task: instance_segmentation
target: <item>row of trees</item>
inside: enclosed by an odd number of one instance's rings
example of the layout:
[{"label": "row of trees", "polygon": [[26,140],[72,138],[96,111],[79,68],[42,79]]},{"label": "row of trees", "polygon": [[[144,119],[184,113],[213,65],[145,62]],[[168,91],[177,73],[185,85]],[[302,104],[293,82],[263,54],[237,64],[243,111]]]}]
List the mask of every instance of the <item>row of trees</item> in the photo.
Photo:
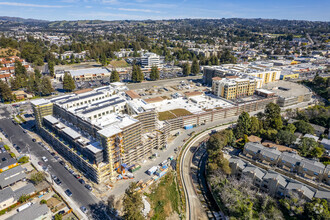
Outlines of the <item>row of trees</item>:
[{"label": "row of trees", "polygon": [[[237,125],[234,131],[237,139],[242,138],[242,146],[247,142],[247,135],[255,135],[260,137],[264,139],[273,141],[277,143],[289,146],[296,142],[297,137],[294,134],[296,130],[304,134],[308,133],[310,134],[314,134],[314,129],[307,121],[300,120],[292,124],[283,125],[282,118],[280,112],[280,108],[277,104],[269,103],[266,107],[264,113],[258,113],[257,117],[251,116],[246,112],[244,112],[240,115],[238,120]],[[307,157],[321,157],[324,152],[324,147],[313,139],[311,138],[302,138],[298,145],[298,150],[301,155]]]}]

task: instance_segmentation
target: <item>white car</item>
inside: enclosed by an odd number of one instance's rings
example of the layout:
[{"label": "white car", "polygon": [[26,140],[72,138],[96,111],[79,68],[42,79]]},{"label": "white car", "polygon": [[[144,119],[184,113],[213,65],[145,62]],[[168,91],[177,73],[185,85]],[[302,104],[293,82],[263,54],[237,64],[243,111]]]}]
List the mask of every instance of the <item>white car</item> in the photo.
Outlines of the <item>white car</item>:
[{"label": "white car", "polygon": [[48,160],[45,156],[41,158],[43,159],[42,160],[45,162],[49,161]]}]

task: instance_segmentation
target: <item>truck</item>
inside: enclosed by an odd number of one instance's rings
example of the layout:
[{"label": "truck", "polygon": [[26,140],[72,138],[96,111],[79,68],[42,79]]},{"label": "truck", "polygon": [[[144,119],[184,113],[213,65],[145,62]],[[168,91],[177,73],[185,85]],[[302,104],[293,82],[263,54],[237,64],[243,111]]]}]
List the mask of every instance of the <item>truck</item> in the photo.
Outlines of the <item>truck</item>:
[{"label": "truck", "polygon": [[31,202],[29,202],[23,205],[17,209],[17,212],[19,212],[29,207],[34,203]]},{"label": "truck", "polygon": [[167,164],[167,160],[165,160],[159,165],[163,166]]},{"label": "truck", "polygon": [[147,172],[149,175],[153,175],[157,170],[157,166],[154,166],[150,168]]}]

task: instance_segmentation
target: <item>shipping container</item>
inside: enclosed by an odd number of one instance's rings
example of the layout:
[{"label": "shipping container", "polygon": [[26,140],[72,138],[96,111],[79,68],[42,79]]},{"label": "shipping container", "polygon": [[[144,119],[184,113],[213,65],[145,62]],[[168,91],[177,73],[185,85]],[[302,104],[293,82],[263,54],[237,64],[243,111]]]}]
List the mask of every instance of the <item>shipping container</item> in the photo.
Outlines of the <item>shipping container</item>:
[{"label": "shipping container", "polygon": [[185,128],[183,129],[188,130],[193,128],[193,125],[187,125],[183,127]]},{"label": "shipping container", "polygon": [[157,168],[158,167],[154,166],[148,170],[147,173],[150,175],[154,174],[157,170]]}]

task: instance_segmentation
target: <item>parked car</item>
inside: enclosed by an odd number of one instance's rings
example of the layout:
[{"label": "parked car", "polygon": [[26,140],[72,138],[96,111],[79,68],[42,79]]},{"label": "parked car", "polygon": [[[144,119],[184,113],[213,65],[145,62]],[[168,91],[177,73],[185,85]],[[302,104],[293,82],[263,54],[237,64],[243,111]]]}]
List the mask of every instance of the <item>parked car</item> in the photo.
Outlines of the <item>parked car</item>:
[{"label": "parked car", "polygon": [[81,209],[83,213],[87,213],[87,208],[85,206],[81,206],[80,209]]},{"label": "parked car", "polygon": [[62,161],[59,161],[60,164],[64,166],[65,164],[65,162],[61,160]]},{"label": "parked car", "polygon": [[72,196],[72,192],[68,189],[64,191],[66,192],[65,193],[70,197]]},{"label": "parked car", "polygon": [[56,214],[63,215],[65,214],[65,211],[63,210],[60,211]]},{"label": "parked car", "polygon": [[17,145],[16,149],[18,153],[21,153],[22,152],[20,147],[18,146]]},{"label": "parked car", "polygon": [[59,178],[57,178],[54,180],[57,185],[61,185],[61,182]]},{"label": "parked car", "polygon": [[85,187],[86,188],[91,191],[92,191],[92,187],[90,185],[86,184]]},{"label": "parked car", "polygon": [[45,163],[46,162],[49,160],[44,156],[43,155],[42,159]]},{"label": "parked car", "polygon": [[32,141],[35,142],[36,142],[36,139],[33,138]]},{"label": "parked car", "polygon": [[23,130],[23,133],[27,133],[27,131],[25,130]]},{"label": "parked car", "polygon": [[85,181],[83,179],[79,179],[79,181],[81,184],[85,184]]}]

